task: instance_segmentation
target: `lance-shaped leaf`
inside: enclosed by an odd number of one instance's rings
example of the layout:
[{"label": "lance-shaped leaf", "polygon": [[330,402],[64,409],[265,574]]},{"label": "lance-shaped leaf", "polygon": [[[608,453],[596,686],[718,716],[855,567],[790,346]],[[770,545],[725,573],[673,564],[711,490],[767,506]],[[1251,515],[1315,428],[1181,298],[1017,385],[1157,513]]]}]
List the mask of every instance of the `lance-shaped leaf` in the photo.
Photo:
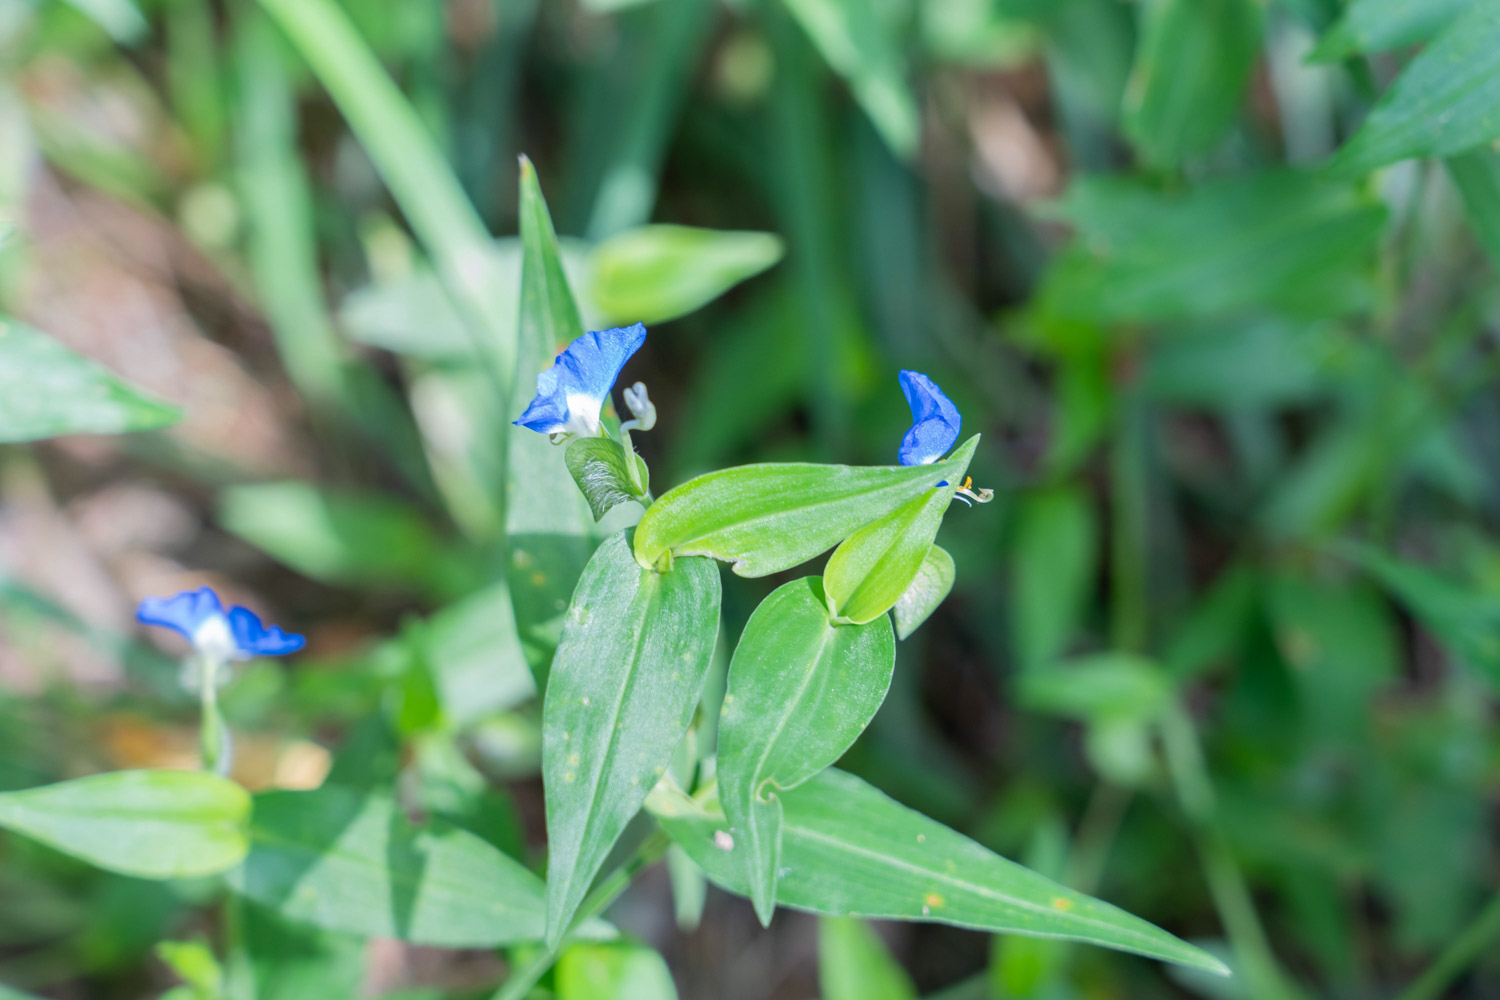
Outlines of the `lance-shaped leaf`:
[{"label": "lance-shaped leaf", "polygon": [[618,505],[633,501],[646,505],[649,501],[649,471],[639,455],[632,455],[636,465],[639,486],[630,475],[624,450],[619,442],[606,438],[579,438],[569,445],[565,454],[567,468],[588,502],[596,521]]},{"label": "lance-shaped leaf", "polygon": [[267,792],[256,797],[251,825],[251,850],[243,865],[229,876],[231,888],[289,920],[363,936],[395,938],[437,947],[489,947],[541,939],[545,921],[544,886],[534,874],[474,834],[438,821],[415,827],[390,798],[331,785],[312,792]]},{"label": "lance-shaped leaf", "polygon": [[830,620],[820,580],[809,576],[777,588],[751,616],[730,665],[719,733],[718,773],[721,799],[748,876],[752,900],[763,924],[768,924],[775,904],[782,821],[781,796],[838,759],[867,726],[887,694],[895,662],[895,646],[890,623],[884,619],[864,625],[839,625]]},{"label": "lance-shaped leaf", "polygon": [[[944,923],[991,932],[1065,938],[1224,974],[1229,971],[1217,959],[1145,921],[1104,902],[1068,888],[997,855],[972,840],[900,804],[853,775],[829,768],[785,796],[779,903],[814,913]],[[728,841],[727,822],[713,801],[702,803],[664,785],[655,790],[648,804],[659,822],[720,887],[748,896],[744,867],[735,856],[742,848]]]},{"label": "lance-shaped leaf", "polygon": [[113,434],[161,428],[178,421],[180,411],[129,386],[92,361],[76,355],[55,340],[21,323],[0,318],[0,443],[34,440],[72,434]]},{"label": "lance-shaped leaf", "polygon": [[1337,23],[1327,31],[1308,58],[1309,62],[1331,62],[1347,58],[1355,53],[1373,53],[1389,51],[1427,40],[1442,29],[1466,8],[1473,0],[1353,0],[1344,10]]},{"label": "lance-shaped leaf", "polygon": [[759,577],[793,567],[834,546],[854,532],[955,474],[956,459],[923,466],[856,467],[798,463],[749,465],[706,474],[677,487],[658,499],[642,518],[635,535],[635,557],[644,566],[655,566],[670,556],[701,555],[731,562],[734,573],[744,577]]},{"label": "lance-shaped leaf", "polygon": [[247,851],[246,822],[250,812],[250,797],[240,786],[209,773],[178,771],[126,771],[101,774],[46,786],[0,794],[0,825],[102,868],[149,879],[204,876],[226,871],[239,863]]},{"label": "lance-shaped leaf", "polygon": [[604,541],[585,569],[574,595],[550,674],[543,710],[543,771],[549,844],[547,928],[548,945],[557,944],[613,844],[666,767],[687,728],[699,698],[717,636],[720,595],[718,568],[708,560],[682,559],[668,573],[642,569],[633,559],[626,532]]},{"label": "lance-shaped leaf", "polygon": [[1394,82],[1358,132],[1333,159],[1332,168],[1347,174],[1358,173],[1411,157],[1451,156],[1500,138],[1500,3],[1475,3],[1417,55]]},{"label": "lance-shaped leaf", "polygon": [[671,225],[652,225],[626,231],[599,243],[588,256],[591,269],[590,297],[598,308],[612,323],[642,322],[649,325],[687,314],[714,300],[736,284],[774,265],[785,252],[781,238],[769,233],[720,231]]},{"label": "lance-shaped leaf", "polygon": [[950,553],[934,544],[929,550],[917,574],[898,600],[893,610],[898,639],[904,640],[924,622],[951,592],[956,575],[954,563]]},{"label": "lance-shaped leaf", "polygon": [[824,586],[833,612],[840,620],[861,625],[880,616],[893,607],[920,571],[978,443],[977,435],[958,448],[949,461],[958,465],[947,483],[909,501],[879,520],[862,528],[839,545],[824,570]]}]

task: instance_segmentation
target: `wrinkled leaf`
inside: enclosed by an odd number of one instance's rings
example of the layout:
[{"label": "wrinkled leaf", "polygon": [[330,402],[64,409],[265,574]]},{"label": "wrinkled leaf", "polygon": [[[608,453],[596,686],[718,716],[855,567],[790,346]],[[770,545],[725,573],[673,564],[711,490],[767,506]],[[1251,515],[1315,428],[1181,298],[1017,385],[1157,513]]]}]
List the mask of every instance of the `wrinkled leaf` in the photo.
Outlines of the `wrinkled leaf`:
[{"label": "wrinkled leaf", "polygon": [[368,937],[389,937],[437,947],[485,947],[541,939],[545,920],[544,886],[535,875],[476,836],[436,820],[420,828],[411,824],[398,806],[387,797],[332,785],[310,792],[270,792],[256,796],[251,826],[251,849],[242,866],[229,876],[232,889],[292,921]]},{"label": "wrinkled leaf", "polygon": [[785,253],[781,238],[769,233],[721,231],[670,225],[652,225],[626,231],[595,246],[589,255],[590,299],[609,323],[642,322],[649,325],[686,315],[713,301],[735,285],[775,265]]},{"label": "wrinkled leaf", "polygon": [[768,924],[774,907],[782,824],[781,796],[840,758],[874,717],[889,688],[895,660],[895,645],[890,624],[883,618],[861,626],[832,623],[819,579],[807,576],[779,587],[751,615],[731,662],[719,730],[718,774],[720,798],[744,863],[748,866],[752,900],[763,924]]},{"label": "wrinkled leaf", "polygon": [[649,471],[639,455],[634,455],[640,487],[630,478],[623,447],[615,439],[597,438],[578,438],[568,446],[565,455],[566,465],[579,489],[586,499],[596,521],[615,507],[627,502],[648,503]]},{"label": "wrinkled leaf", "polygon": [[934,465],[906,467],[856,467],[797,463],[749,465],[706,474],[673,489],[656,501],[643,517],[635,534],[635,554],[642,565],[655,565],[666,556],[702,555],[731,562],[737,576],[758,577],[799,565],[907,501],[921,495],[942,479],[953,480],[956,461],[951,459]]},{"label": "wrinkled leaf", "polygon": [[1143,36],[1127,93],[1124,121],[1125,131],[1146,163],[1160,167],[1175,167],[1190,157],[1209,152],[1222,140],[1243,104],[1244,92],[1261,45],[1261,14],[1254,0],[1153,0],[1143,5]]},{"label": "wrinkled leaf", "polygon": [[575,944],[562,954],[556,968],[557,1000],[676,1000],[677,994],[671,973],[661,955],[647,946],[622,942],[596,944]]},{"label": "wrinkled leaf", "polygon": [[916,1000],[916,990],[904,969],[892,957],[879,937],[867,923],[854,917],[828,917],[819,920],[819,939],[818,966],[822,1000]]},{"label": "wrinkled leaf", "polygon": [[[938,922],[992,932],[1067,938],[1227,974],[1219,961],[1156,927],[1113,906],[1067,888],[991,852],[966,837],[898,803],[854,776],[829,768],[784,797],[782,870],[777,900],[787,906],[827,915]],[[704,805],[676,791],[660,789],[649,803],[660,823],[718,885],[741,895],[749,895],[744,871],[724,837],[727,822],[714,803]]]},{"label": "wrinkled leaf", "polygon": [[625,532],[601,544],[579,581],[552,667],[543,707],[543,766],[549,847],[547,890],[547,936],[550,945],[559,941],[613,844],[671,760],[696,707],[717,638],[720,591],[718,567],[709,560],[682,559],[664,574],[642,568],[634,561]]},{"label": "wrinkled leaf", "polygon": [[863,527],[841,543],[830,558],[823,575],[823,584],[835,616],[855,624],[870,622],[893,607],[918,574],[967,469],[979,439],[976,435],[959,448],[948,461],[955,466],[946,484],[910,500],[881,519]]},{"label": "wrinkled leaf", "polygon": [[950,553],[934,544],[929,550],[917,574],[892,609],[898,638],[904,640],[926,621],[952,590],[956,574],[953,560]]},{"label": "wrinkled leaf", "polygon": [[1500,138],[1500,3],[1482,0],[1456,19],[1403,70],[1356,134],[1333,158],[1332,169],[1347,174],[1357,174],[1407,158],[1456,155]]},{"label": "wrinkled leaf", "polygon": [[105,869],[144,878],[180,878],[216,874],[234,867],[245,855],[247,847],[245,823],[250,811],[250,797],[240,786],[214,775],[200,772],[151,770],[111,772],[41,787],[0,794],[0,825]]},{"label": "wrinkled leaf", "polygon": [[0,319],[0,443],[34,440],[72,434],[116,434],[160,428],[175,423],[182,415],[176,408],[156,400],[123,383],[99,365],[73,353],[53,339],[16,321]]}]

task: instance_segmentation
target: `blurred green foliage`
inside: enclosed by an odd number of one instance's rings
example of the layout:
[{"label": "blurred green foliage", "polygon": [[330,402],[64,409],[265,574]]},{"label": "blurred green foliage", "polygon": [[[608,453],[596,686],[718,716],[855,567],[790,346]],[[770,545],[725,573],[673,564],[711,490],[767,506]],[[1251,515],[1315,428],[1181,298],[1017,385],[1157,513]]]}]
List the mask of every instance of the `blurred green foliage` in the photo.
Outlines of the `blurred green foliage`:
[{"label": "blurred green foliage", "polygon": [[[509,425],[567,332],[544,303],[570,285],[583,328],[637,320],[658,324],[625,377],[649,383],[661,422],[637,438],[659,494],[705,470],[748,460],[889,463],[907,421],[894,371],[917,367],[942,384],[983,439],[968,472],[998,495],[987,511],[953,510],[931,587],[955,591],[899,649],[890,697],[839,768],[1005,855],[1204,945],[1238,970],[1221,983],[1110,952],[926,926],[879,937],[846,922],[781,915],[762,938],[744,901],[710,892],[687,857],[669,854],[681,933],[667,925],[667,883],[647,877],[610,912],[625,941],[576,945],[538,987],[560,998],[671,996],[771,996],[1481,998],[1499,992],[1500,500],[1496,335],[1500,328],[1500,5],[1493,0],[881,0],[8,0],[0,3],[0,220],[16,229],[1,252],[0,440],[170,429],[0,448],[0,790],[191,761],[193,706],[166,657],[125,630],[130,604],[200,573],[243,590],[313,641],[293,664],[249,664],[222,696],[242,748],[234,777],[258,792],[249,861],[229,877],[159,882],[98,870],[21,835],[0,836],[1,997],[486,996],[535,957],[521,930],[459,904],[478,883],[543,909],[537,700],[581,566],[633,504],[596,519],[569,479],[561,450]],[[724,575],[725,647],[775,583]],[[561,234],[561,268],[523,279],[522,258],[549,239],[540,189]],[[434,958],[368,937],[471,948]]]}]

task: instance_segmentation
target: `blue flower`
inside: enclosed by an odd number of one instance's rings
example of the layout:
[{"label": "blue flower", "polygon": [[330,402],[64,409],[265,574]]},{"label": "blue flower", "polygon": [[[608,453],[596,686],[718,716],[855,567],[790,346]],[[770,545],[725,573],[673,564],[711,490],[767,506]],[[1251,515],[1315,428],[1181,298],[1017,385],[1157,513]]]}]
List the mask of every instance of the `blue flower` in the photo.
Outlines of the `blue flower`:
[{"label": "blue flower", "polygon": [[553,366],[537,375],[536,396],[515,424],[542,433],[552,435],[568,433],[592,437],[599,433],[602,406],[626,361],[641,347],[647,332],[642,323],[633,326],[588,333],[574,340],[556,359]]},{"label": "blue flower", "polygon": [[960,433],[961,416],[955,405],[929,377],[914,371],[904,370],[899,373],[899,380],[912,414],[913,424],[904,437],[899,450],[899,463],[907,466],[931,464],[939,460],[952,448]]},{"label": "blue flower", "polygon": [[304,636],[284,632],[277,626],[266,627],[255,613],[241,606],[233,606],[226,610],[213,590],[203,587],[195,591],[186,591],[169,598],[147,598],[140,603],[136,613],[137,620],[145,624],[170,628],[187,638],[201,657],[220,663],[235,660],[245,660],[260,655],[283,655],[302,649],[305,644]]}]

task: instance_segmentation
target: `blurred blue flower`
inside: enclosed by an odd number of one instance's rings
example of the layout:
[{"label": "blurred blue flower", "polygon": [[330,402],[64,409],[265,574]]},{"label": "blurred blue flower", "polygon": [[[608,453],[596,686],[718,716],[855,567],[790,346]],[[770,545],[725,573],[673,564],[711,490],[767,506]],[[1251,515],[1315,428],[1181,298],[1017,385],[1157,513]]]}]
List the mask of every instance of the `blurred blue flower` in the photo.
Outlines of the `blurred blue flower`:
[{"label": "blurred blue flower", "polygon": [[169,598],[147,598],[140,603],[136,613],[137,620],[145,624],[170,628],[187,638],[201,657],[220,663],[260,656],[284,655],[302,649],[305,644],[304,636],[284,632],[277,626],[266,627],[255,613],[239,605],[225,609],[213,589],[202,587],[195,591],[185,591]]},{"label": "blurred blue flower", "polygon": [[574,340],[555,360],[553,366],[537,375],[536,396],[515,424],[542,433],[553,435],[568,433],[592,437],[599,433],[602,406],[626,361],[641,347],[647,332],[642,323],[630,326],[588,333]]},{"label": "blurred blue flower", "polygon": [[961,416],[956,407],[941,389],[928,377],[915,371],[904,370],[899,373],[899,380],[912,414],[913,424],[904,437],[899,450],[899,463],[906,466],[931,464],[939,460],[952,448],[960,433]]}]

